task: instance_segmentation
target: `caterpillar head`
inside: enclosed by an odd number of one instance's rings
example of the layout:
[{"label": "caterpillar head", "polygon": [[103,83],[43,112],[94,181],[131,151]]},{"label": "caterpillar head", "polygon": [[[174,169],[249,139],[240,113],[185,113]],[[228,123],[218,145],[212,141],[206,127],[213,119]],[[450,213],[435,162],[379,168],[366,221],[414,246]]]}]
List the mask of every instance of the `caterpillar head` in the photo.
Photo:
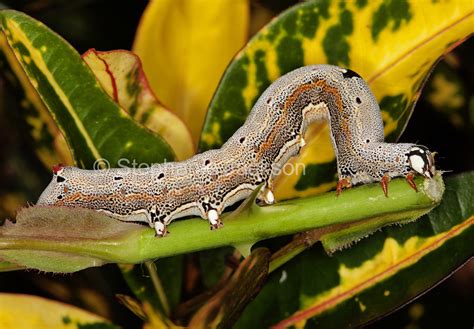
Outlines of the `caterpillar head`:
[{"label": "caterpillar head", "polygon": [[432,154],[426,147],[422,146],[414,146],[409,149],[407,156],[408,164],[410,169],[423,176],[429,178],[433,178],[435,174],[436,169],[435,168],[434,159]]}]

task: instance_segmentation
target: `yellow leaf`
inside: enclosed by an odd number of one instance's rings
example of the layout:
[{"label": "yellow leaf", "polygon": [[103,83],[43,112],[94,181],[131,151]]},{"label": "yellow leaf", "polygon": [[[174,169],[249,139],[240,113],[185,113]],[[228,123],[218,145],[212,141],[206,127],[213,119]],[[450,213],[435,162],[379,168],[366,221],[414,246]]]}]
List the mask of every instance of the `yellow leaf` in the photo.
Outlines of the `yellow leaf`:
[{"label": "yellow leaf", "polygon": [[186,126],[181,119],[167,109],[156,97],[150,87],[147,79],[143,71],[141,61],[136,55],[131,52],[123,50],[118,50],[103,52],[96,51],[95,49],[91,49],[83,55],[83,60],[87,63],[106,92],[126,111],[138,122],[154,132],[158,133],[173,149],[178,159],[183,160],[192,156],[195,152],[191,135]]},{"label": "yellow leaf", "polygon": [[27,329],[36,328],[34,329],[76,328],[89,326],[92,328],[93,326],[112,329],[117,327],[112,324],[107,320],[96,315],[80,309],[73,306],[35,296],[15,294],[0,293],[0,328],[5,329]]},{"label": "yellow leaf", "polygon": [[195,0],[191,1],[183,0],[155,0],[150,2],[140,22],[133,48],[142,60],[145,72],[149,78],[153,90],[162,102],[184,120],[190,129],[195,143],[197,142],[209,102],[227,65],[235,54],[244,44],[247,38],[248,28],[249,7],[248,0]]}]

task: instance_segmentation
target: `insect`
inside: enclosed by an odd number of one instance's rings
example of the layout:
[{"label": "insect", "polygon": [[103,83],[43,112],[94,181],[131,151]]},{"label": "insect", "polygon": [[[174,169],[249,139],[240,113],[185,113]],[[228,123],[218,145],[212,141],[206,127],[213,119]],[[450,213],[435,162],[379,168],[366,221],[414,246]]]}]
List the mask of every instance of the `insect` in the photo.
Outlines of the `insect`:
[{"label": "insect", "polygon": [[41,195],[37,204],[44,205],[91,208],[105,213],[120,220],[145,222],[155,229],[157,237],[167,234],[167,226],[174,219],[191,215],[200,216],[209,221],[212,230],[223,226],[219,216],[225,208],[247,197],[259,186],[258,202],[268,205],[274,203],[273,181],[279,171],[288,160],[298,154],[305,143],[303,136],[309,124],[315,121],[327,120],[330,127],[332,142],[336,154],[339,179],[337,193],[358,183],[381,182],[385,196],[389,179],[403,175],[412,187],[417,190],[413,178],[416,173],[431,179],[435,173],[434,157],[426,147],[413,144],[384,142],[383,126],[379,106],[365,81],[356,73],[351,70],[329,65],[313,65],[297,69],[279,78],[262,94],[249,114],[246,121],[220,149],[206,151],[185,161],[160,164],[141,169],[124,168],[101,170],[84,170],[74,167],[56,167],[51,182]]}]

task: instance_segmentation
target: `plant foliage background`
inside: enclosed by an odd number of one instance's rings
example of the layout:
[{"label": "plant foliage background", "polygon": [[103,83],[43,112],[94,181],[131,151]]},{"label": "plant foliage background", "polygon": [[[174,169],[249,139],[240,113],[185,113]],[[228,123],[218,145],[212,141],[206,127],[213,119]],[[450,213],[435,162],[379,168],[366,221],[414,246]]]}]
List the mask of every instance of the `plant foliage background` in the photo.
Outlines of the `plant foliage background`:
[{"label": "plant foliage background", "polygon": [[[473,146],[474,100],[472,91],[474,72],[474,66],[471,59],[474,53],[472,40],[468,40],[438,64],[426,86],[400,141],[418,141],[439,152],[438,167],[458,173],[472,171],[474,160]],[[0,273],[0,291],[38,295],[72,304],[100,315],[125,328],[140,327],[142,320],[116,301],[116,294],[134,296],[144,283],[136,279],[148,278],[149,274],[145,265],[119,269],[114,265],[107,265],[100,268],[91,268],[71,275],[61,276],[22,271]],[[131,49],[139,20],[147,1],[124,1],[119,4],[108,0],[86,1],[39,0],[35,1],[2,1],[4,6],[23,11],[36,18],[63,36],[81,54],[92,47],[100,50]],[[25,121],[17,89],[8,84],[6,79],[1,79],[0,138],[0,170],[2,177],[0,188],[0,218],[13,217],[15,209],[35,200],[50,178],[50,174],[36,154]],[[368,326],[394,328],[402,326],[429,327],[448,325],[456,323],[460,326],[471,326],[474,320],[469,306],[473,301],[473,266],[471,261],[461,270],[422,297],[384,319]],[[169,305],[176,312],[187,308],[177,308],[180,302],[191,299],[206,289],[219,284],[219,279],[233,268],[224,262],[232,263],[232,249],[223,248],[217,251],[202,252],[159,260],[159,271]],[[274,15],[296,3],[292,1],[274,2],[264,0],[251,2],[251,14],[247,23],[250,33],[254,33]],[[180,116],[186,118],[196,108],[202,107],[206,100],[192,99],[190,107],[181,106],[173,96],[175,86],[163,84],[171,91],[160,99],[180,109]],[[388,1],[380,7],[378,14],[379,25],[395,28],[410,18],[408,13],[399,17],[389,17],[383,14],[387,7],[397,3]],[[323,253],[322,247],[317,244],[293,261],[288,271],[296,267],[317,268],[317,264],[311,264],[309,254]],[[333,28],[334,39],[342,40],[337,52],[329,53],[344,64],[344,41],[347,25]],[[215,126],[208,124],[200,143],[201,150],[219,142]],[[258,71],[261,52],[271,52],[262,41],[257,40],[255,48],[249,50],[248,55]],[[316,174],[331,172],[332,159],[325,159],[314,164]],[[267,288],[253,306],[258,309],[275,298]],[[269,287],[276,291],[284,273],[276,271],[269,280]],[[255,320],[247,312],[240,321],[241,328]],[[268,246],[275,250],[289,241],[279,238]],[[199,135],[200,127],[191,127],[189,138],[196,141]],[[261,80],[263,75],[255,75],[258,91],[270,82]],[[282,190],[281,197],[305,195],[296,187],[288,196]],[[330,189],[332,182],[328,181],[312,188]],[[282,183],[282,186],[302,186],[295,183],[297,178]],[[219,117],[219,97],[211,108]],[[365,239],[352,253],[364,252]],[[162,319],[148,319],[157,327],[163,326]],[[427,265],[434,270],[441,259],[434,259]],[[337,256],[327,263],[318,266],[332,266],[337,260]],[[197,81],[191,79],[182,85],[188,88]],[[156,295],[138,297],[152,302]],[[178,50],[163,45],[171,55]],[[313,292],[327,287],[316,287],[306,287]],[[182,149],[183,157],[194,151]],[[253,90],[241,92],[251,98]],[[384,105],[388,108],[392,105],[389,98]],[[220,129],[229,134],[233,128]],[[186,40],[200,44],[204,40]],[[230,125],[239,125],[237,117],[236,122],[230,121]],[[143,51],[142,58],[145,63],[147,54]],[[407,275],[407,280],[420,280]],[[279,300],[284,305],[292,300]],[[235,35],[243,41],[247,36]],[[288,47],[292,48],[292,40],[288,39]],[[139,41],[135,40],[135,47],[140,48]],[[331,278],[324,278],[320,281],[330,282]],[[368,306],[361,302],[358,307],[363,308]],[[284,67],[285,62],[278,62],[279,67]],[[324,16],[324,5],[320,9]],[[206,120],[212,123],[212,116]],[[380,31],[374,30],[375,37]],[[315,277],[320,273],[311,272]],[[153,85],[153,77],[148,76]],[[266,259],[264,254],[259,260]],[[179,57],[175,61],[185,60]],[[196,72],[197,77],[203,72]]]}]

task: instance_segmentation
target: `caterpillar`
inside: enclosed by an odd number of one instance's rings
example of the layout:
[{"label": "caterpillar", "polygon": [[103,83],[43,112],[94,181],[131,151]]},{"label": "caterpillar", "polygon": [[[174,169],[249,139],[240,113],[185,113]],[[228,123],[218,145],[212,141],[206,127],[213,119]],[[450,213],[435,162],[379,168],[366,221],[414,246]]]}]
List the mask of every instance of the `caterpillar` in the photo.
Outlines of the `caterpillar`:
[{"label": "caterpillar", "polygon": [[275,200],[272,192],[274,179],[279,171],[290,158],[296,156],[305,144],[303,136],[309,124],[315,121],[327,120],[336,157],[339,180],[336,189],[338,194],[345,188],[362,183],[380,182],[386,196],[388,181],[393,177],[404,176],[412,187],[417,190],[413,178],[416,173],[431,179],[435,173],[434,159],[431,152],[424,146],[406,143],[385,143],[380,109],[366,82],[354,71],[330,65],[312,65],[299,68],[281,77],[268,87],[259,98],[244,123],[220,149],[210,150],[196,155],[185,161],[157,164],[148,168],[136,169],[122,168],[98,170],[84,170],[74,167],[56,166],[53,170],[53,178],[38,200],[37,205],[42,205],[89,208],[103,212],[119,220],[145,222],[155,229],[157,236],[164,236],[171,221],[178,218],[193,215],[207,219],[212,230],[222,226],[220,216],[225,208],[249,196],[255,189],[260,188],[257,201],[264,205],[273,204]]}]

